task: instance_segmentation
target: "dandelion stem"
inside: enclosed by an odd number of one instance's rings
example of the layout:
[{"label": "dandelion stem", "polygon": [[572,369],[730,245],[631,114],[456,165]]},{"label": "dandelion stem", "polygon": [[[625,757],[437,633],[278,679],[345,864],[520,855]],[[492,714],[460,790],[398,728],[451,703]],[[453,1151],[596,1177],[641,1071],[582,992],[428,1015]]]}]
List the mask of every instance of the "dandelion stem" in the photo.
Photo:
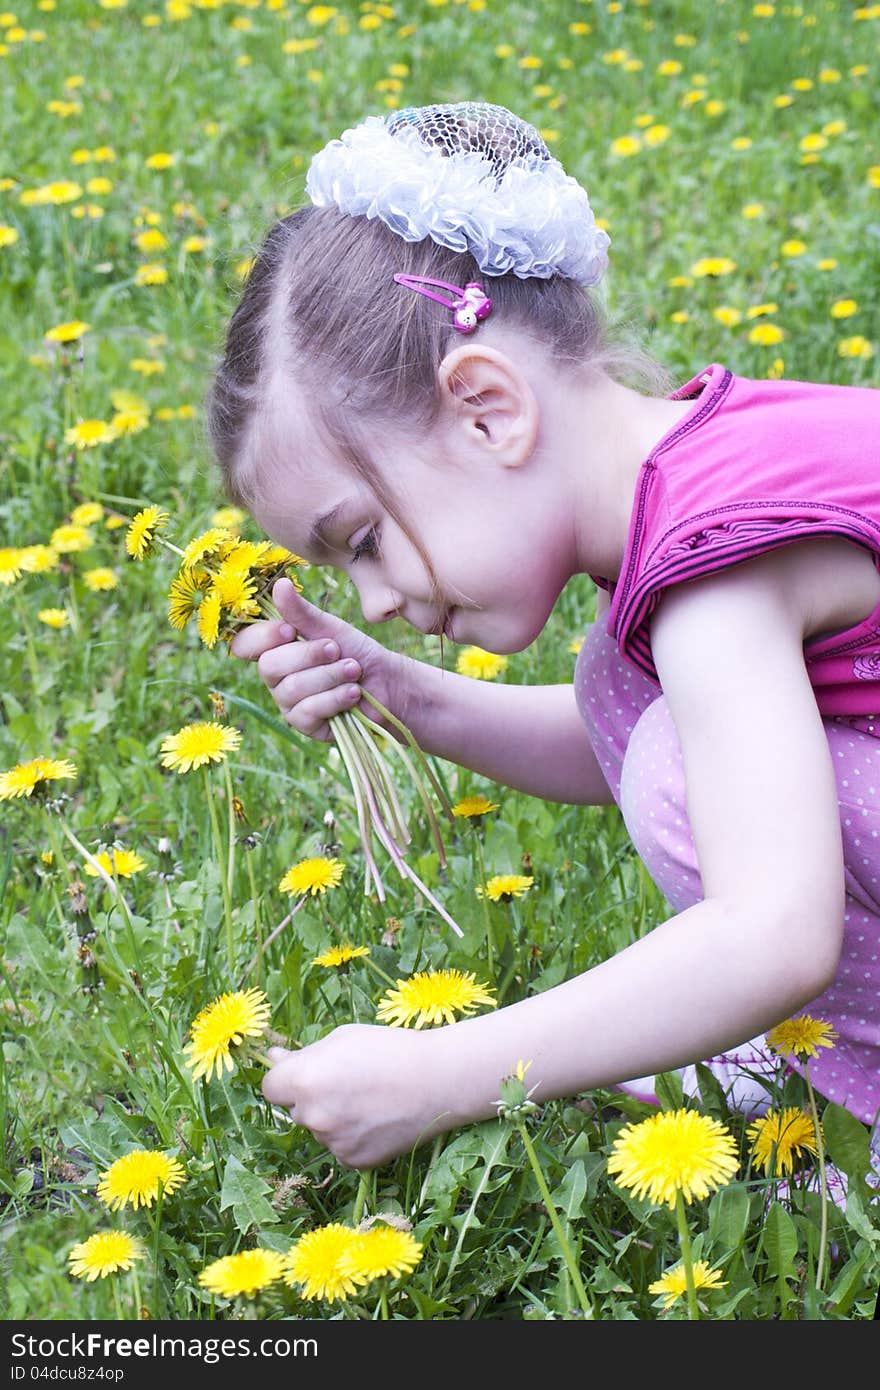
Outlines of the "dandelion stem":
[{"label": "dandelion stem", "polygon": [[495,979],[494,946],[490,907],[485,889],[486,878],[480,828],[474,826],[474,832],[479,872],[479,880],[485,886],[481,898],[484,918],[487,953],[487,970],[490,980],[494,985]]},{"label": "dandelion stem", "polygon": [[357,1227],[363,1218],[366,1201],[371,1182],[372,1175],[371,1170],[363,1170],[359,1176],[359,1182],[354,1204],[352,1219],[353,1226]]},{"label": "dandelion stem", "polygon": [[522,1121],[517,1121],[516,1126],[523,1143],[560,1247],[562,1256],[570,1276],[580,1305],[585,1317],[592,1320],[594,1314],[573,1253],[561,1223],[532,1142],[526,1127]]},{"label": "dandelion stem", "polygon": [[251,960],[242,977],[240,988],[242,987],[251,973],[264,957],[267,950],[306,902],[309,894],[304,894],[297,902],[294,907],[273,930]]},{"label": "dandelion stem", "polygon": [[234,944],[231,900],[226,871],[224,850],[217,811],[211,786],[210,777],[207,765],[203,766],[206,797],[208,804],[213,836],[217,853],[227,939],[227,949],[230,973],[234,964]]},{"label": "dandelion stem", "polygon": [[224,770],[227,799],[228,829],[227,885],[230,898],[233,890],[235,853],[235,805],[231,777],[231,773],[228,761],[224,760]]},{"label": "dandelion stem", "polygon": [[809,1074],[807,1058],[803,1059],[803,1068],[816,1140],[821,1202],[820,1231],[820,1244],[816,1272],[815,1287],[820,1293],[823,1285],[827,1242],[828,1208],[827,1178],[823,1138],[815,1094]]},{"label": "dandelion stem", "polygon": [[254,927],[257,949],[251,967],[256,970],[256,982],[259,986],[262,982],[263,966],[263,959],[265,948],[262,938],[262,917],[260,905],[260,897],[256,884],[251,852],[246,852],[245,856],[254,915]]},{"label": "dandelion stem", "polygon": [[699,1320],[699,1309],[697,1301],[693,1269],[693,1261],[691,1244],[687,1221],[684,1201],[681,1191],[676,1190],[676,1217],[686,1285],[688,1312],[689,1319]]}]

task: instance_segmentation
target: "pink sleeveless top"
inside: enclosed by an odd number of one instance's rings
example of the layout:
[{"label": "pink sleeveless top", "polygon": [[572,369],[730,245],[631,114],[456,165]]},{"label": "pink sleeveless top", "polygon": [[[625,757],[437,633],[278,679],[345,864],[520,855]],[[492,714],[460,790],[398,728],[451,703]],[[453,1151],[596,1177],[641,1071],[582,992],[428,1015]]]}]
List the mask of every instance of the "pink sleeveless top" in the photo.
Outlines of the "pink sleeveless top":
[{"label": "pink sleeveless top", "polygon": [[[640,469],[623,561],[616,585],[595,575],[594,580],[612,594],[606,625],[623,655],[648,676],[657,679],[650,646],[650,617],[665,587],[722,569],[768,550],[806,538],[840,536],[868,550],[880,570],[880,391],[869,388],[741,378],[716,363],[674,393],[672,399],[694,399],[691,409],[659,443]],[[805,663],[822,713],[880,737],[880,605],[852,630],[805,643]]]}]

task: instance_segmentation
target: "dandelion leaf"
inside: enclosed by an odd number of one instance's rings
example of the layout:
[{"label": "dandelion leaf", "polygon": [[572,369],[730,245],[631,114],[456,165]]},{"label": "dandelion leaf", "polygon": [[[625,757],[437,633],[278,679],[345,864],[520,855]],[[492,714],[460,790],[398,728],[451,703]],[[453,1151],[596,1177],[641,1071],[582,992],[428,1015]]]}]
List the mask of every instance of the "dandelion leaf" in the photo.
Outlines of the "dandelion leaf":
[{"label": "dandelion leaf", "polygon": [[822,1127],[825,1138],[829,1161],[853,1180],[863,1179],[870,1169],[871,1163],[868,1130],[850,1111],[830,1101],[825,1107],[822,1116]]},{"label": "dandelion leaf", "polygon": [[279,1216],[267,1199],[267,1194],[272,1191],[271,1185],[264,1179],[247,1169],[236,1156],[230,1155],[225,1166],[220,1201],[220,1210],[224,1211],[231,1207],[236,1226],[243,1235],[253,1227],[270,1224],[279,1221]]}]

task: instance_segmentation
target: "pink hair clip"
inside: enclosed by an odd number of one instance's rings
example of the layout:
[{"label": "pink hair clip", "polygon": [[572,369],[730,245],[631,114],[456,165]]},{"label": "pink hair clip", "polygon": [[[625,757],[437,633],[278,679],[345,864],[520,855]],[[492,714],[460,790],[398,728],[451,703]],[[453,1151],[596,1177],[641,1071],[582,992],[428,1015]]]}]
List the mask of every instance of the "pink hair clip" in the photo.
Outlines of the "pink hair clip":
[{"label": "pink hair clip", "polygon": [[[488,316],[492,308],[492,301],[485,293],[481,285],[471,281],[463,288],[445,281],[401,273],[393,276],[395,282],[453,310],[453,327],[464,334],[475,330],[479,322]],[[433,286],[449,291],[454,298],[435,293],[425,286]]]}]

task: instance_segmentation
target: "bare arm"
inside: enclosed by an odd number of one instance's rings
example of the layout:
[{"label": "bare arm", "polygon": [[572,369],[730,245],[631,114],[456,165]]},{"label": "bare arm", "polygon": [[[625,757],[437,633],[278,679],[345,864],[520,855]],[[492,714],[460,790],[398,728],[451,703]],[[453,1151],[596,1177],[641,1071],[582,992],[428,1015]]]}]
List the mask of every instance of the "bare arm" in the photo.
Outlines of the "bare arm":
[{"label": "bare arm", "polygon": [[497,782],[549,801],[582,804],[611,803],[612,797],[579,713],[573,685],[517,686],[484,682],[427,667],[420,670],[418,699],[414,701],[409,726],[423,750],[474,770]]},{"label": "bare arm", "polygon": [[[382,1161],[432,1134],[493,1114],[500,1079],[521,1059],[533,1061],[529,1077],[543,1100],[675,1067],[731,1047],[788,1016],[826,988],[836,972],[842,938],[844,882],[837,796],[826,737],[802,657],[804,615],[779,583],[773,565],[757,562],[671,591],[658,608],[652,635],[655,660],[682,746],[689,804],[705,898],[607,961],[570,981],[495,1012],[408,1038],[391,1036],[403,1030],[344,1028],[279,1064],[263,1081],[268,1098],[297,1105],[297,1119],[322,1135],[343,1162],[365,1167]],[[344,1089],[331,1089],[348,1061],[356,1066]]]},{"label": "bare arm", "polygon": [[[610,802],[611,795],[577,710],[573,685],[511,686],[468,678],[395,653],[345,622],[307,602],[287,579],[277,582],[272,594],[283,621],[261,621],[245,627],[234,639],[231,650],[239,658],[255,661],[286,723],[308,736],[325,740],[331,739],[330,718],[359,703],[361,688],[370,692],[407,725],[422,749],[516,789],[552,801],[590,804]],[[376,711],[363,699],[360,707],[373,718]]]}]

